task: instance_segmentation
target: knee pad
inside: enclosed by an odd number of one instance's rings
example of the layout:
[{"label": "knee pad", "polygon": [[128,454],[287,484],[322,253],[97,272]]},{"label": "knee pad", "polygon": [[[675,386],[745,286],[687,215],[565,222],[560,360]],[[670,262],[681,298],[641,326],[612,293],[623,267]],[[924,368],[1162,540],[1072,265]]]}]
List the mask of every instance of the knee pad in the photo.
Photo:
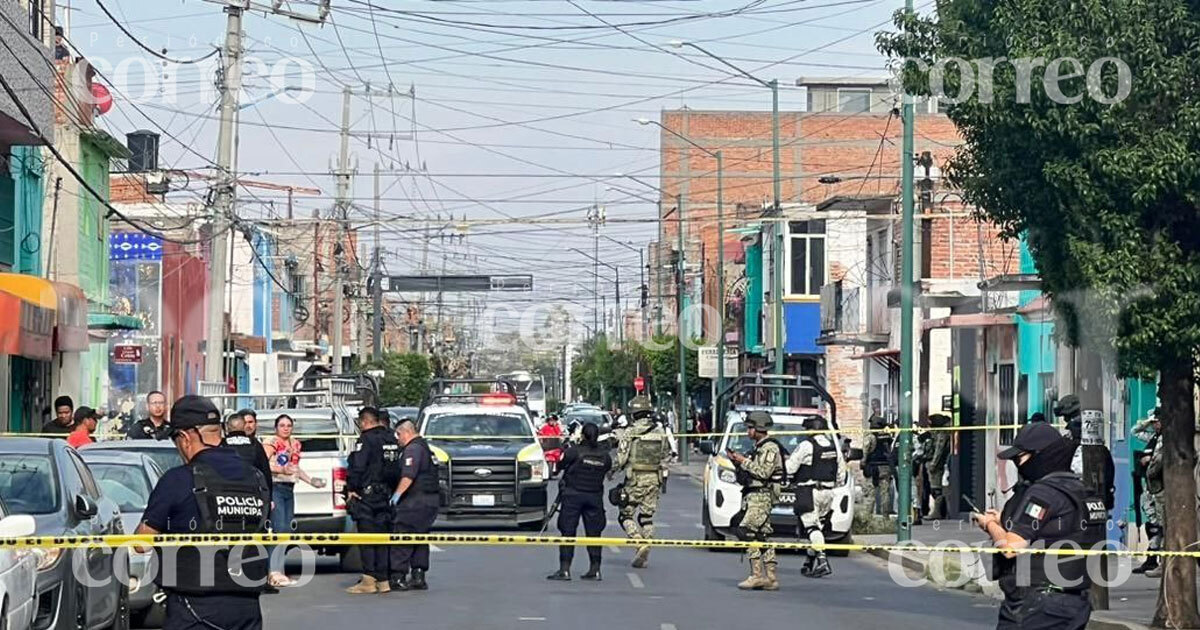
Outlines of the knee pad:
[{"label": "knee pad", "polygon": [[652,524],[653,520],[653,515],[639,514],[637,518],[638,524],[643,527],[647,525]]}]

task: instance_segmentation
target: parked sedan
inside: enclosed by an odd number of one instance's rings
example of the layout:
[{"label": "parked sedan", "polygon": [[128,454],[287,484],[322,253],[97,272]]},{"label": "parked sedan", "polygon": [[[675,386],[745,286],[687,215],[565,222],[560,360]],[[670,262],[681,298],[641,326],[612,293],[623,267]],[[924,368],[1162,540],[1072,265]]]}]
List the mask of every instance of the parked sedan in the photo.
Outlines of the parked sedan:
[{"label": "parked sedan", "polygon": [[[15,513],[32,515],[36,524],[35,534],[45,536],[122,534],[124,530],[117,504],[102,494],[96,481],[78,453],[63,441],[43,438],[2,438],[0,442],[0,498]],[[108,628],[126,630],[130,623],[129,593],[126,585],[114,577],[115,559],[125,560],[126,555],[96,547],[72,549],[54,548],[37,549],[36,610],[32,626],[34,630],[67,630]],[[83,569],[92,577],[92,585],[81,580]]]},{"label": "parked sedan", "polygon": [[142,454],[148,455],[163,472],[175,467],[184,465],[183,460],[173,442],[165,440],[113,440],[92,443],[84,446],[81,451],[104,450],[114,452]]},{"label": "parked sedan", "polygon": [[[28,550],[8,548],[0,550],[0,603],[0,623],[4,624],[3,628],[18,630],[31,627],[35,610],[35,588],[37,573],[37,556]],[[31,536],[36,532],[36,524],[32,516],[25,514],[14,514],[0,502],[0,538]]]},{"label": "parked sedan", "polygon": [[[81,451],[81,455],[91,471],[104,495],[118,504],[125,532],[134,532],[140,523],[151,491],[162,475],[162,469],[146,453],[129,453],[117,450],[88,448]],[[154,554],[131,551],[129,555],[130,569],[130,605],[132,624],[136,627],[161,627],[165,613],[164,604],[153,601],[158,590],[152,580],[147,580]]]}]

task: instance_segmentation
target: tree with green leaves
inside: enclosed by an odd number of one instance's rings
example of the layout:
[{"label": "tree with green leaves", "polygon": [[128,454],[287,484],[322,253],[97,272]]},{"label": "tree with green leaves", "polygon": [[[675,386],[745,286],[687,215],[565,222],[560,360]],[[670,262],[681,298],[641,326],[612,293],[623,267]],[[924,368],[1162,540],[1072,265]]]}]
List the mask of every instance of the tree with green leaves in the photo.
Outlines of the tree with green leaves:
[{"label": "tree with green leaves", "polygon": [[[1182,0],[1086,0],[1069,4],[1051,0],[938,0],[935,16],[896,13],[897,33],[880,33],[879,49],[899,61],[906,93],[938,96],[964,141],[943,171],[982,217],[1001,227],[1007,238],[1025,237],[1060,319],[1060,332],[1072,345],[1094,348],[1124,376],[1158,377],[1162,408],[1167,550],[1189,549],[1197,534],[1193,436],[1196,419],[1193,399],[1200,346],[1200,93],[1200,5]],[[1196,595],[1196,564],[1191,558],[1167,558],[1154,626],[1200,629]]]},{"label": "tree with green leaves", "polygon": [[432,367],[428,358],[421,354],[384,353],[380,362],[372,361],[365,364],[366,369],[381,370],[385,373],[380,383],[380,405],[385,406],[414,406],[419,404],[427,393],[432,377]]}]

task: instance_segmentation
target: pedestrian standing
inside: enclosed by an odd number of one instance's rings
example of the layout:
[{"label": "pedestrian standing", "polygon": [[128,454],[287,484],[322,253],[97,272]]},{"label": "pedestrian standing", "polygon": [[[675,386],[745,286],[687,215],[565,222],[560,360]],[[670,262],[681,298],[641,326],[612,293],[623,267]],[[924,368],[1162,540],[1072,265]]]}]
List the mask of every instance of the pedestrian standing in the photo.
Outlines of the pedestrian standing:
[{"label": "pedestrian standing", "polygon": [[48,434],[55,434],[56,436],[65,437],[75,429],[74,410],[73,400],[68,396],[63,395],[56,398],[54,402],[54,418],[44,424],[41,429],[41,433]]},{"label": "pedestrian standing", "polygon": [[[563,479],[561,483],[560,510],[557,526],[562,536],[574,537],[582,519],[586,535],[590,537],[599,537],[607,524],[603,499],[604,482],[613,465],[609,450],[599,444],[599,426],[589,423],[582,428],[582,443],[567,448],[562,459]],[[559,570],[546,577],[551,580],[570,580],[570,570],[576,547],[562,544],[559,548]],[[585,580],[601,580],[602,547],[598,546],[588,546],[589,570],[580,577]]]},{"label": "pedestrian standing", "polygon": [[161,440],[167,438],[167,398],[161,391],[154,390],[146,395],[148,417],[139,420],[131,425],[127,433],[127,438],[132,440],[145,439]]},{"label": "pedestrian standing", "polygon": [[[1162,470],[1162,453],[1161,424],[1159,417],[1161,410],[1156,408],[1149,417],[1138,423],[1133,429],[1133,435],[1145,443],[1144,447],[1136,453],[1136,473],[1141,475],[1144,491],[1141,496],[1141,504],[1149,550],[1153,552],[1161,551],[1163,547],[1165,521],[1164,501],[1165,497]],[[1162,568],[1158,555],[1149,555],[1143,564],[1133,569],[1133,573],[1143,573],[1150,577],[1162,577]]]},{"label": "pedestrian standing", "polygon": [[[654,532],[653,519],[657,509],[662,480],[662,468],[671,453],[668,435],[656,420],[652,404],[647,396],[639,395],[630,400],[628,415],[632,418],[632,425],[622,433],[618,448],[616,468],[624,471],[623,492],[625,499],[619,509],[619,522],[629,538],[637,540],[653,539]],[[640,545],[636,551],[631,565],[635,568],[647,567],[650,545]]]},{"label": "pedestrian standing", "polygon": [[[358,420],[361,433],[348,459],[347,492],[347,511],[355,521],[360,533],[391,533],[392,510],[389,504],[390,495],[400,480],[400,447],[395,435],[383,422],[378,411],[372,407],[364,407],[359,411]],[[358,583],[346,589],[349,594],[390,593],[389,549],[387,545],[363,545],[359,547],[364,572]]]},{"label": "pedestrian standing", "polygon": [[83,446],[94,442],[92,435],[96,430],[101,415],[95,410],[86,406],[82,406],[74,412],[74,424],[76,428],[68,435],[67,440],[68,444],[75,448],[79,448]]},{"label": "pedestrian standing", "polygon": [[885,515],[893,513],[893,499],[892,490],[893,470],[892,466],[894,434],[886,432],[887,422],[880,412],[880,401],[872,398],[871,405],[872,414],[869,419],[869,431],[864,440],[865,466],[864,473],[867,483],[866,503],[870,512]]},{"label": "pedestrian standing", "polygon": [[[212,402],[202,396],[184,396],[171,409],[168,431],[185,464],[167,471],[151,492],[137,534],[261,534],[267,530],[267,508],[269,497],[265,478],[231,449],[218,448],[222,443],[220,414]],[[236,554],[228,547],[180,547],[158,549],[159,555],[175,552],[175,563],[165,563],[159,558],[157,581],[167,594],[164,630],[260,630],[263,626],[259,597],[268,570],[266,559],[252,550]],[[226,519],[222,515],[230,506],[238,506],[236,517]],[[174,575],[162,575],[174,566]]]},{"label": "pedestrian standing", "polygon": [[942,414],[932,414],[930,418],[930,424],[933,429],[930,446],[932,450],[925,463],[933,505],[928,517],[935,520],[947,518],[947,499],[944,493],[945,475],[950,456],[952,435],[949,430],[952,420],[949,416]]},{"label": "pedestrian standing", "polygon": [[[1011,447],[998,454],[999,458],[1015,461],[1020,478],[1029,485],[1019,496],[1014,495],[999,513],[994,510],[971,516],[1008,560],[1016,559],[1017,550],[1033,547],[1054,549],[1066,546],[1091,550],[1103,542],[1109,514],[1101,498],[1084,484],[1080,477],[1069,470],[1074,445],[1047,423],[1028,424],[1018,432]],[[1036,552],[1021,560],[1028,561],[1027,582],[1023,571],[1017,571],[1014,598],[1020,602],[1015,608],[1006,591],[1006,603],[1001,607],[997,626],[999,630],[1053,628],[1063,630],[1081,630],[1086,627],[1092,610],[1088,593],[1091,583],[1085,555],[1057,555]]]},{"label": "pedestrian standing", "polygon": [[[290,533],[294,531],[294,511],[295,507],[294,490],[296,482],[302,481],[316,488],[323,488],[326,482],[320,478],[312,478],[300,468],[301,454],[301,443],[292,436],[295,421],[284,413],[275,419],[275,435],[263,443],[269,460],[272,477],[272,493],[271,528],[274,533]],[[277,587],[291,586],[296,583],[284,574],[285,553],[280,549],[271,554],[271,585]]]},{"label": "pedestrian standing", "polygon": [[[751,411],[743,423],[754,446],[747,455],[727,450],[726,455],[735,466],[735,474],[742,491],[740,519],[735,515],[733,524],[742,540],[766,543],[773,531],[770,519],[771,510],[779,498],[786,478],[784,449],[777,440],[769,437],[769,431],[773,425],[773,418],[766,411]],[[737,585],[740,590],[778,590],[777,564],[774,546],[750,547],[747,552],[751,575]]]},{"label": "pedestrian standing", "polygon": [[[419,434],[413,421],[405,418],[396,428],[396,438],[402,449],[400,475],[400,480],[389,501],[393,507],[392,532],[398,534],[428,534],[436,520],[440,502],[438,465],[428,444]],[[430,552],[428,544],[393,545],[390,556],[391,590],[427,590],[426,572],[430,569]]]},{"label": "pedestrian standing", "polygon": [[[811,546],[808,550],[806,562],[801,571],[805,577],[821,578],[832,573],[826,554],[822,548],[825,543],[823,531],[826,520],[833,508],[834,494],[840,475],[838,448],[832,435],[828,433],[807,434],[786,460],[786,472],[794,481],[796,498],[793,507],[799,524]],[[828,427],[824,417],[810,416],[804,420],[803,427],[809,431],[826,431]]]}]

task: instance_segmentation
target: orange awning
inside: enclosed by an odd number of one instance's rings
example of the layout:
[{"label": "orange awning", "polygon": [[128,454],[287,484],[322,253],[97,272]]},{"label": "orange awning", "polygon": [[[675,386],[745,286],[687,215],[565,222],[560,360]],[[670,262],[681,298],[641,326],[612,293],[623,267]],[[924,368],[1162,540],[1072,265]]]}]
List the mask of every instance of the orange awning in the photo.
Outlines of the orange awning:
[{"label": "orange awning", "polygon": [[0,354],[16,355],[35,360],[50,360],[52,356],[52,340],[57,304],[57,296],[50,282],[37,277],[20,274],[0,273]]},{"label": "orange awning", "polygon": [[0,290],[12,294],[33,305],[45,309],[54,310],[58,308],[57,296],[53,285],[50,281],[34,276],[11,273],[0,273]]}]

